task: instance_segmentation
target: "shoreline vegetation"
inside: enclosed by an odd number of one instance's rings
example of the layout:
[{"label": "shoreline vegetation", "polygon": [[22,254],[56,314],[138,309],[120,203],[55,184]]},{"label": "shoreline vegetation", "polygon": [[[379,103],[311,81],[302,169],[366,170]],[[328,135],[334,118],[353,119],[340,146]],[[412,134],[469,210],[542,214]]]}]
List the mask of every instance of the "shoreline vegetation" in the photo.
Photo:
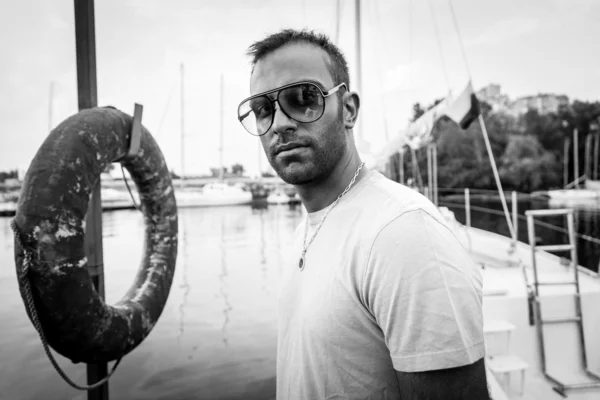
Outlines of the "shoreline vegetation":
[{"label": "shoreline vegetation", "polygon": [[[592,154],[586,140],[588,136],[600,143],[600,102],[585,102],[576,100],[571,103],[559,106],[556,112],[539,113],[535,108],[517,116],[499,110],[494,112],[492,105],[480,100],[480,108],[487,128],[493,155],[504,191],[509,192],[533,193],[563,188],[575,179],[573,139],[577,134],[578,176],[585,174],[591,179],[598,179],[600,172]],[[444,116],[435,124],[431,135],[437,148],[438,186],[451,189],[466,188],[497,191],[480,124],[472,124],[466,131]],[[408,150],[401,159],[400,154],[391,157],[391,178],[398,181],[402,171],[406,182],[410,180],[427,185],[427,148],[421,148],[413,153]],[[438,99],[424,109],[418,102],[413,105],[413,121],[437,104]],[[403,159],[403,172],[399,167]]]}]

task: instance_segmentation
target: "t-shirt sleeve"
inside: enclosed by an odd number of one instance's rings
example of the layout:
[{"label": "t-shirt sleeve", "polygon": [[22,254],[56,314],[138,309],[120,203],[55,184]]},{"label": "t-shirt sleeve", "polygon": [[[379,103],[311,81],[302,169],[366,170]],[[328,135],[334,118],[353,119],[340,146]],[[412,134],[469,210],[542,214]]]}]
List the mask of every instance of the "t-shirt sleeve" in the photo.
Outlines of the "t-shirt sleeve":
[{"label": "t-shirt sleeve", "polygon": [[383,333],[395,369],[404,372],[412,372],[444,369],[470,364],[484,357],[482,301],[482,274],[450,229],[422,209],[405,212],[380,230],[373,243],[367,263],[364,278],[363,295],[369,309]]}]

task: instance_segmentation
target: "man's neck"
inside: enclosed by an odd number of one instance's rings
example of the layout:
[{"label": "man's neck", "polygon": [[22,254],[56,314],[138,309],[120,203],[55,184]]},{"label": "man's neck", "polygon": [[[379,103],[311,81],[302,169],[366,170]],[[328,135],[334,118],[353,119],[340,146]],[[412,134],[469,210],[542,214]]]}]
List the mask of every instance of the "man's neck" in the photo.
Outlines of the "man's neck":
[{"label": "man's neck", "polygon": [[[330,175],[326,179],[315,184],[311,184],[296,186],[299,195],[304,205],[309,213],[315,212],[323,209],[333,203],[342,192],[347,188],[355,174],[361,162],[357,152],[353,152],[347,159],[342,159]],[[353,186],[364,176],[367,171],[363,167]]]}]

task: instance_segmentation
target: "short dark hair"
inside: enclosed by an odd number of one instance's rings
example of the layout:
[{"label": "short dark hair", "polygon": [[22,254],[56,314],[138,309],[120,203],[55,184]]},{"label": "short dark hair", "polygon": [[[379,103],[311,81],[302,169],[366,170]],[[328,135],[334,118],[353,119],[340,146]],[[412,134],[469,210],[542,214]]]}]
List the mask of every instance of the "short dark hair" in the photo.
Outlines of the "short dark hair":
[{"label": "short dark hair", "polygon": [[325,34],[317,33],[305,29],[300,31],[292,29],[284,29],[252,44],[247,51],[247,55],[252,57],[251,63],[253,71],[258,61],[259,61],[272,52],[289,44],[300,43],[305,43],[312,44],[320,48],[327,53],[329,59],[328,68],[335,85],[345,82],[347,90],[350,90],[350,82],[347,62],[341,50],[334,44],[330,40]]}]

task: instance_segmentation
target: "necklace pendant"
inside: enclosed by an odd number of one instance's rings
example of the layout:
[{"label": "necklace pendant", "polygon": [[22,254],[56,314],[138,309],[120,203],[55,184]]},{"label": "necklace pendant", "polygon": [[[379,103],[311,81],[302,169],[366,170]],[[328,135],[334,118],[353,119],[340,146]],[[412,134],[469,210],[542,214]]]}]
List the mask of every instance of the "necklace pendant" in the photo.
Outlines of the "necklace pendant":
[{"label": "necklace pendant", "polygon": [[299,264],[299,268],[301,272],[304,268],[305,264],[305,256],[303,253],[302,256],[300,257]]}]

